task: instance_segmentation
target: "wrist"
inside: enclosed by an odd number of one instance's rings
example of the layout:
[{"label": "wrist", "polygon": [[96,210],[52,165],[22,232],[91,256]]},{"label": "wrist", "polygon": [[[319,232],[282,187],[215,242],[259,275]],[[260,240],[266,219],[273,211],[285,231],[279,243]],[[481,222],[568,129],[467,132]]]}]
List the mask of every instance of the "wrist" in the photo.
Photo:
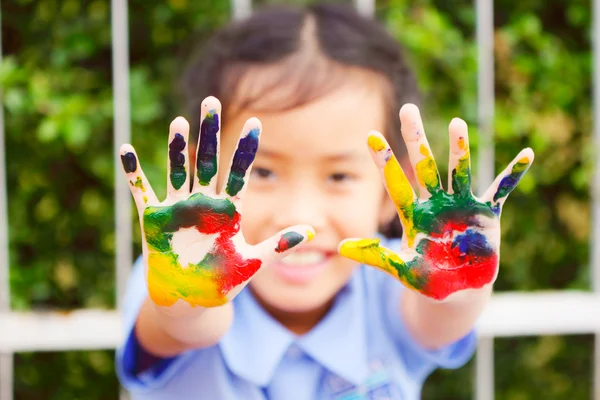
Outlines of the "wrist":
[{"label": "wrist", "polygon": [[225,333],[231,324],[233,317],[233,308],[231,302],[219,307],[206,308],[200,307],[191,307],[187,303],[183,304],[180,302],[171,307],[161,307],[150,301],[152,312],[157,328],[162,330],[167,336],[180,343],[187,349],[207,347],[216,344]]},{"label": "wrist", "polygon": [[487,303],[491,295],[493,288],[493,283],[491,283],[483,286],[483,287],[476,289],[468,289],[459,291],[452,294],[442,301],[438,301],[431,299],[430,300],[438,303],[447,305],[449,307],[457,306],[461,307],[467,305],[476,303],[483,304]]}]

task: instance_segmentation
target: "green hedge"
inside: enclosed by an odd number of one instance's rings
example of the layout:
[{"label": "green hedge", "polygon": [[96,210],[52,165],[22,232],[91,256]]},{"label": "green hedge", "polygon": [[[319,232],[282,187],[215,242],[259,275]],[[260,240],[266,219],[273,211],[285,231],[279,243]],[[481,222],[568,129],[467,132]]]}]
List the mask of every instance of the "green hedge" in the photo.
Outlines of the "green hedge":
[{"label": "green hedge", "polygon": [[[15,310],[114,307],[114,227],[110,2],[106,0],[15,0],[2,3],[2,30],[4,58],[0,71],[6,122],[12,305]],[[591,180],[591,82],[590,1],[495,0],[496,109],[496,168],[502,168],[525,145],[537,151],[534,166],[507,204],[503,217],[502,263],[496,290],[589,289],[588,263],[590,220],[588,185]],[[131,89],[133,141],[160,198],[164,193],[165,141],[169,121],[182,111],[174,87],[186,56],[197,43],[230,19],[229,1],[130,0]],[[471,124],[473,147],[477,146],[475,11],[471,0],[390,0],[377,2],[377,16],[407,48],[425,94],[425,123],[439,161],[447,158],[446,126],[452,117],[461,116]],[[593,338],[586,336],[556,337],[503,339],[496,340],[496,394],[498,399],[590,399]],[[115,399],[118,391],[111,352],[17,354],[15,383],[17,399]],[[425,399],[463,399],[472,396],[472,363],[459,371],[437,371],[425,385]],[[135,230],[136,248],[139,253],[139,230]]]}]

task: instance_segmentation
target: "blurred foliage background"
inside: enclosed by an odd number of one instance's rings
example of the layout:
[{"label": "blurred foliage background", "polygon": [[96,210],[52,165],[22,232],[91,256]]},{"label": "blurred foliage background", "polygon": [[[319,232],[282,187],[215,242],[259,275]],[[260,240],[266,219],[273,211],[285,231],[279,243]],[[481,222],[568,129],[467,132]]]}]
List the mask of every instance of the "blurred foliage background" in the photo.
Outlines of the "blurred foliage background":
[{"label": "blurred foliage background", "polygon": [[[0,66],[0,75],[6,119],[12,307],[17,310],[114,307],[114,239],[111,40],[109,0],[11,0],[2,2],[2,42],[4,59]],[[503,214],[503,241],[501,270],[495,290],[590,289],[588,261],[590,221],[589,184],[591,180],[591,5],[589,0],[495,0],[496,107],[495,112],[496,168],[501,169],[524,146],[532,146],[536,153],[535,165],[512,196]],[[169,121],[183,111],[175,85],[188,56],[210,33],[230,20],[230,1],[196,0],[135,0],[129,1],[132,123],[133,143],[160,198],[164,194],[165,144]],[[446,126],[453,116],[462,116],[471,126],[473,148],[477,148],[477,115],[475,13],[472,0],[377,0],[377,16],[406,48],[425,94],[425,123],[438,159],[447,159]],[[496,395],[498,399],[589,399],[591,395],[593,337],[589,336],[496,339]],[[16,354],[15,385],[16,399],[115,399],[119,391],[111,351]],[[464,399],[472,396],[473,362],[458,371],[436,371],[425,385],[424,399]],[[136,250],[139,254],[139,229],[135,227]],[[308,3],[299,0],[276,3]]]}]

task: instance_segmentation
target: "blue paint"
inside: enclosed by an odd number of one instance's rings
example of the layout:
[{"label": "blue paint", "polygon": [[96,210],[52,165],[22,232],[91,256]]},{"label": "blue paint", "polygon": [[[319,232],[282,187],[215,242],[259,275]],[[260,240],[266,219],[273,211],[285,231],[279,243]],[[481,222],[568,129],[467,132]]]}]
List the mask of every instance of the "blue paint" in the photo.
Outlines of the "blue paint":
[{"label": "blue paint", "polygon": [[457,247],[462,254],[467,254],[475,256],[488,256],[493,254],[494,250],[489,245],[486,236],[472,229],[467,229],[464,234],[457,235],[453,242],[452,247]]},{"label": "blue paint", "polygon": [[246,172],[253,162],[258,149],[258,145],[260,130],[259,128],[254,128],[244,137],[240,140],[234,156],[228,181],[226,191],[229,195],[234,196],[241,190],[244,185],[244,179]]}]

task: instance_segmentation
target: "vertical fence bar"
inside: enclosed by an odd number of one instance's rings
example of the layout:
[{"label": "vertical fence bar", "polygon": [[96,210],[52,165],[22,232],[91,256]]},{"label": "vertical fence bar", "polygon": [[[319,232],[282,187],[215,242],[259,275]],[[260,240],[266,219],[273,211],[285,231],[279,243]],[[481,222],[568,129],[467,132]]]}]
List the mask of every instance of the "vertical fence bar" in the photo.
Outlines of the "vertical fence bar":
[{"label": "vertical fence bar", "polygon": [[478,55],[478,74],[477,78],[478,88],[478,122],[480,134],[478,153],[478,166],[477,170],[478,182],[478,191],[482,193],[492,182],[494,178],[494,160],[493,129],[495,96],[494,89],[494,57],[493,53],[494,39],[493,0],[476,0],[477,19],[476,26],[476,31]]},{"label": "vertical fence bar", "polygon": [[[592,29],[593,75],[592,79],[593,87],[592,101],[593,105],[593,148],[594,176],[592,182],[591,195],[593,222],[590,245],[591,249],[591,264],[592,290],[597,293],[600,292],[600,247],[598,244],[600,240],[600,153],[600,51],[600,0],[593,0],[592,4],[593,14]],[[600,331],[595,334],[595,343],[593,373],[593,398],[599,400],[600,398]]]},{"label": "vertical fence bar", "polygon": [[[8,231],[7,192],[5,148],[5,129],[3,108],[3,104],[0,104],[0,313],[4,313],[10,311],[10,296]],[[11,353],[0,353],[0,400],[13,400],[13,377],[14,373],[13,356]],[[2,38],[1,29],[2,14],[0,5],[0,63],[2,63]],[[0,86],[0,99],[3,99],[2,89]],[[0,326],[0,333],[2,329]]]},{"label": "vertical fence bar", "polygon": [[8,353],[0,353],[0,400],[13,400],[13,367],[14,369],[12,354]]},{"label": "vertical fence bar", "polygon": [[132,235],[131,202],[129,191],[123,176],[119,152],[120,146],[124,143],[129,143],[131,138],[130,111],[129,62],[128,21],[128,11],[127,0],[111,0],[112,11],[111,20],[112,44],[113,99],[114,115],[114,139],[115,195],[115,203],[116,253],[115,257],[116,267],[117,307],[120,308],[132,262]]},{"label": "vertical fence bar", "polygon": [[481,337],[478,342],[478,347],[476,355],[476,379],[475,398],[478,400],[492,400],[494,397],[494,368],[493,359],[494,345],[493,338],[487,337]]},{"label": "vertical fence bar", "polygon": [[251,14],[252,8],[252,0],[231,0],[231,4],[233,17],[236,20],[242,19],[247,17]]},{"label": "vertical fence bar", "polygon": [[[493,129],[495,95],[494,91],[493,34],[494,36],[493,0],[476,0],[476,34],[478,54],[478,73],[477,77],[478,95],[478,121],[480,136],[478,152],[477,189],[481,194],[494,179],[494,162]],[[476,357],[475,396],[476,400],[492,400],[494,396],[494,337],[480,338]]]},{"label": "vertical fence bar", "polygon": [[376,0],[354,0],[355,6],[358,12],[362,15],[371,18],[373,18],[375,14],[375,6]]},{"label": "vertical fence bar", "polygon": [[[113,98],[114,122],[113,145],[115,188],[115,207],[116,251],[115,256],[117,309],[120,309],[125,291],[126,283],[133,260],[132,238],[131,201],[128,187],[123,176],[119,152],[120,146],[124,143],[130,143],[131,137],[130,100],[129,63],[128,14],[128,5],[127,0],[111,0],[112,65],[113,83]],[[120,400],[128,400],[128,395],[125,391],[121,391]]]}]

